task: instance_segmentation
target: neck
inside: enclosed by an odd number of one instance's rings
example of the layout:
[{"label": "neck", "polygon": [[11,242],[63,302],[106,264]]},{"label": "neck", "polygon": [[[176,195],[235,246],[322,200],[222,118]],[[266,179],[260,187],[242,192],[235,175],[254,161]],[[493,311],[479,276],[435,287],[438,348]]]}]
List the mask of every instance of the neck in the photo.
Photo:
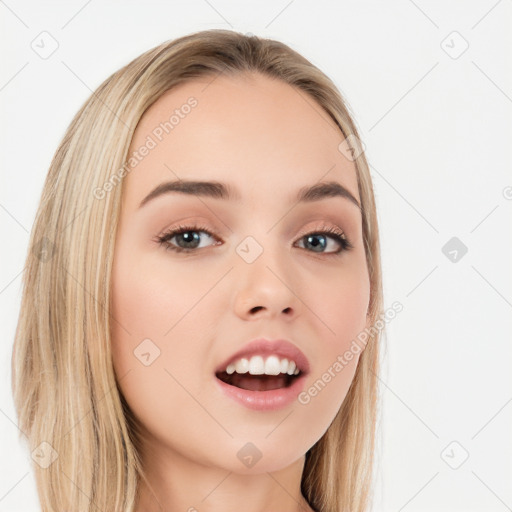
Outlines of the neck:
[{"label": "neck", "polygon": [[304,456],[288,466],[277,471],[243,474],[223,468],[195,461],[180,454],[160,447],[156,450],[146,446],[142,459],[147,481],[141,481],[138,502],[135,512],[172,512],[180,510],[190,512],[240,512],[265,512],[269,510],[278,510],[282,512],[314,512],[301,493],[300,485],[305,460]]}]

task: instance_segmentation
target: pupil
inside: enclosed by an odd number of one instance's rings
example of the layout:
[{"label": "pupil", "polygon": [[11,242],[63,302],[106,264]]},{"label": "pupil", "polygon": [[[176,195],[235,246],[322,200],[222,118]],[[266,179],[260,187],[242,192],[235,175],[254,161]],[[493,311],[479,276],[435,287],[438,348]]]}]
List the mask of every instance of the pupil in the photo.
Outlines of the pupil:
[{"label": "pupil", "polygon": [[[192,249],[193,248],[198,246],[193,244],[199,242],[199,238],[196,232],[185,232],[180,235],[184,240],[187,247],[187,248],[191,248],[188,246],[193,245]],[[193,233],[191,237],[190,234]]]},{"label": "pupil", "polygon": [[321,249],[326,247],[325,237],[322,235],[310,235],[307,237],[307,241],[309,244],[311,240],[316,238],[320,238],[322,241],[318,243],[312,243],[312,245],[315,251],[319,247]]}]

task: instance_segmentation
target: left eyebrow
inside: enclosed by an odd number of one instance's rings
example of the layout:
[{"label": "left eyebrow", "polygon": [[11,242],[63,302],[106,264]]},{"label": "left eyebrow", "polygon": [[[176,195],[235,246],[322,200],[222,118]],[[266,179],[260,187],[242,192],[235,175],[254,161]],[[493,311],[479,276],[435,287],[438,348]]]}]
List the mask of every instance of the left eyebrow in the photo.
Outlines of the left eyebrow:
[{"label": "left eyebrow", "polygon": [[297,194],[296,199],[299,202],[312,202],[331,197],[339,197],[344,198],[356,205],[359,210],[362,211],[360,204],[350,191],[338,182],[331,181],[329,182],[321,182],[312,186],[307,186],[300,189]]},{"label": "left eyebrow", "polygon": [[[226,200],[241,200],[240,192],[231,186],[217,181],[203,181],[180,180],[161,183],[146,196],[140,203],[139,209],[153,199],[164,194],[175,193],[200,196]],[[348,189],[338,182],[331,181],[329,182],[321,182],[311,186],[306,186],[299,189],[296,195],[291,197],[291,202],[295,201],[300,202],[314,202],[333,197],[339,197],[347,199],[356,206],[361,212],[361,207],[358,201]]]}]

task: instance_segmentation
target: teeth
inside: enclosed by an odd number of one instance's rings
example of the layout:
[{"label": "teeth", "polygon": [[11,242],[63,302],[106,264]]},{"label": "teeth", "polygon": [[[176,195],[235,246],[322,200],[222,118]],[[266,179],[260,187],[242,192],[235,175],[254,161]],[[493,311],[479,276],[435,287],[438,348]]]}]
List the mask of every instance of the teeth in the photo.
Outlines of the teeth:
[{"label": "teeth", "polygon": [[288,365],[287,375],[293,375],[296,369],[296,364],[294,361],[290,361]]},{"label": "teeth", "polygon": [[263,358],[260,356],[254,356],[250,359],[249,364],[249,374],[254,375],[261,375],[265,373],[265,364]]},{"label": "teeth", "polygon": [[271,355],[273,356],[268,357],[266,361],[265,362],[265,374],[270,375],[279,375],[281,371],[281,364],[279,359],[277,356]]},{"label": "teeth", "polygon": [[271,355],[265,361],[262,356],[254,356],[249,359],[245,358],[241,358],[234,363],[228,365],[226,369],[226,373],[231,375],[235,372],[239,374],[249,373],[251,375],[277,375],[281,374],[298,375],[299,371],[294,361],[285,358],[281,359],[277,356]]},{"label": "teeth", "polygon": [[235,367],[235,371],[238,373],[243,374],[248,372],[249,370],[249,360],[244,358],[236,362]]}]

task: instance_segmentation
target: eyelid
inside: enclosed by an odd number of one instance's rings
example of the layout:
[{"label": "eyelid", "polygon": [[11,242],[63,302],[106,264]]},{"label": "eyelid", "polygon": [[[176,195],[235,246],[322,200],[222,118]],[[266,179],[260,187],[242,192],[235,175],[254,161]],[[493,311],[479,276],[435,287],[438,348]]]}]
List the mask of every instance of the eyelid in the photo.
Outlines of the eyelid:
[{"label": "eyelid", "polygon": [[[163,244],[168,243],[168,241],[175,236],[180,233],[189,231],[194,232],[203,232],[215,240],[220,241],[220,238],[213,232],[216,230],[212,230],[201,224],[196,222],[185,223],[176,225],[166,229],[160,234],[155,237],[154,241]],[[181,250],[186,251],[186,248]],[[218,245],[217,243],[211,245]]]},{"label": "eyelid", "polygon": [[311,233],[329,232],[332,233],[337,234],[341,237],[348,241],[347,237],[344,231],[336,225],[328,224],[323,222],[322,225],[312,228],[310,227],[302,229],[297,236],[300,238]]}]

